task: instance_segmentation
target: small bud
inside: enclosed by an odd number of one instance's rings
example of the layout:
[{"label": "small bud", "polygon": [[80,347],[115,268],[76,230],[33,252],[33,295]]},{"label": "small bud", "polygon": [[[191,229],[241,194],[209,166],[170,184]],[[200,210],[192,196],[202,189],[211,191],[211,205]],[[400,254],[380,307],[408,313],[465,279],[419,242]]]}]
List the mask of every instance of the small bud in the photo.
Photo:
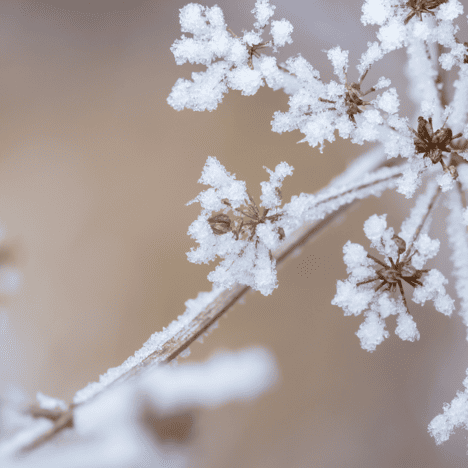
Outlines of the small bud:
[{"label": "small bud", "polygon": [[393,239],[398,249],[398,254],[400,255],[406,251],[406,242],[400,237],[396,235],[394,235],[392,239]]},{"label": "small bud", "polygon": [[436,131],[433,139],[433,143],[440,147],[445,148],[445,146],[451,142],[453,134],[451,129],[449,128],[441,128]]},{"label": "small bud", "polygon": [[451,164],[448,168],[448,170],[454,180],[456,180],[458,177],[458,173],[456,167],[452,165]]},{"label": "small bud", "polygon": [[279,236],[280,241],[284,239],[285,237],[285,233],[283,228],[282,227],[278,227],[277,231]]},{"label": "small bud", "polygon": [[219,235],[225,234],[231,230],[231,222],[230,217],[225,214],[219,214],[207,219],[210,225],[214,234]]},{"label": "small bud", "polygon": [[418,127],[417,132],[422,139],[427,141],[431,141],[431,137],[432,129],[430,124],[424,117],[420,116],[418,118]]},{"label": "small bud", "polygon": [[431,149],[428,154],[429,157],[433,164],[435,164],[439,163],[442,159],[442,151],[438,148],[434,148],[436,149]]},{"label": "small bud", "polygon": [[280,200],[281,202],[282,200],[282,193],[279,187],[277,187],[276,186],[275,191]]},{"label": "small bud", "polygon": [[401,275],[404,277],[412,277],[418,280],[421,275],[422,274],[418,271],[417,271],[415,267],[410,264],[405,264],[401,269]]}]

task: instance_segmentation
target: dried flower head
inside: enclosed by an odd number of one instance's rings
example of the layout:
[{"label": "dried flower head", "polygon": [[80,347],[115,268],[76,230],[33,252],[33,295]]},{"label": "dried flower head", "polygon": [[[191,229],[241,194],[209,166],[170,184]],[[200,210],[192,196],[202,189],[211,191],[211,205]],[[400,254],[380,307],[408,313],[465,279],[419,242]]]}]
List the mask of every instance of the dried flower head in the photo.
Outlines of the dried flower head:
[{"label": "dried flower head", "polygon": [[[269,208],[264,208],[262,215],[260,212],[254,200],[248,192],[247,192],[250,202],[245,209],[238,208],[234,210],[241,215],[248,217],[247,221],[242,220],[239,224],[237,221],[237,229],[233,230],[237,239],[248,231],[249,231],[248,241],[252,241],[256,233],[257,226],[265,223],[268,221],[277,222],[283,214],[281,211],[269,216],[266,216],[270,210]],[[278,226],[277,231],[281,241],[284,236],[284,229]],[[232,208],[228,200],[223,200],[223,203]],[[225,222],[225,218],[223,218],[223,222]],[[222,215],[217,215],[215,218]],[[224,231],[228,233],[228,230]],[[258,239],[256,241],[258,244]]]},{"label": "dried flower head", "polygon": [[447,0],[408,0],[405,6],[411,9],[411,10],[404,22],[405,26],[416,14],[422,22],[422,13],[428,13],[435,17],[435,14],[432,10],[436,8],[440,5],[447,2]]},{"label": "dried flower head", "polygon": [[[362,246],[348,241],[343,248],[345,264],[350,275],[346,281],[338,281],[336,295],[331,303],[344,309],[345,315],[365,313],[366,317],[357,334],[361,341],[361,346],[368,351],[372,351],[389,335],[385,328],[385,318],[393,314],[397,315],[397,327],[395,331],[403,340],[413,341],[419,338],[419,333],[408,308],[403,286],[403,280],[414,288],[413,301],[422,304],[427,300],[433,300],[436,309],[449,316],[454,308],[453,301],[446,293],[443,284],[448,282],[438,270],[421,268],[424,262],[436,255],[439,248],[439,241],[430,239],[426,234],[416,236],[409,246],[403,237],[407,237],[408,231],[405,227],[402,235],[396,236],[392,228],[386,228],[386,215],[379,216],[373,215],[364,223],[364,232],[373,245],[385,258],[381,260],[366,252]],[[389,295],[398,289],[399,294],[396,299]],[[415,231],[419,235],[420,227]]]},{"label": "dried flower head", "polygon": [[402,279],[413,287],[418,285],[422,286],[424,284],[419,281],[423,273],[430,271],[426,269],[417,270],[411,263],[412,256],[418,251],[414,250],[411,255],[399,258],[406,250],[406,242],[399,236],[393,235],[392,239],[397,247],[398,255],[396,260],[389,257],[389,263],[380,260],[368,253],[367,256],[377,264],[384,267],[375,271],[376,275],[373,278],[357,283],[358,286],[380,280],[381,284],[375,287],[376,292],[385,285],[386,287],[382,291],[388,290],[394,293],[397,284],[406,307],[406,301],[402,284]]},{"label": "dried flower head", "polygon": [[[203,209],[199,217],[191,225],[188,232],[200,245],[197,250],[192,249],[187,254],[189,261],[196,263],[208,263],[218,256],[224,259],[207,278],[218,286],[231,287],[235,282],[248,285],[268,296],[277,287],[276,262],[271,253],[285,237],[284,229],[277,223],[284,214],[278,208],[282,201],[280,188],[285,176],[292,175],[293,168],[284,162],[277,165],[274,172],[266,168],[270,175],[270,180],[261,183],[262,189],[261,197],[263,209],[262,213],[252,197],[247,191],[245,182],[236,180],[235,176],[228,173],[215,157],[208,157],[199,182],[213,186],[202,192],[188,204],[199,201]],[[213,211],[222,212],[213,215]]]},{"label": "dried flower head", "polygon": [[[371,104],[369,101],[364,101],[362,98],[368,94],[375,91],[375,86],[364,92],[361,91],[361,85],[369,70],[368,68],[362,75],[357,83],[355,82],[349,83],[345,67],[343,67],[343,72],[346,78],[345,83],[344,83],[346,91],[344,95],[344,101],[347,109],[346,112],[350,120],[356,125],[354,115],[363,112],[361,108]],[[319,97],[319,101],[336,104],[336,102]],[[338,110],[333,107],[328,110]]]}]

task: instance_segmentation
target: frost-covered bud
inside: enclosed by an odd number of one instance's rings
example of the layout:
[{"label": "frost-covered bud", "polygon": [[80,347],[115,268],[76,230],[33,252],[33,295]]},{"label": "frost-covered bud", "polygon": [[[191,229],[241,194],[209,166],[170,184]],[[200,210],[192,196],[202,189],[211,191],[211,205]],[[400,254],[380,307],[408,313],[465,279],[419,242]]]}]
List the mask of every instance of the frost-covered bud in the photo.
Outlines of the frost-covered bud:
[{"label": "frost-covered bud", "polygon": [[214,234],[219,235],[225,234],[231,230],[231,221],[228,215],[223,214],[219,214],[208,219],[208,221],[212,229]]},{"label": "frost-covered bud", "polygon": [[277,230],[280,241],[284,239],[285,237],[285,233],[283,228],[282,227],[278,227],[278,230]]}]

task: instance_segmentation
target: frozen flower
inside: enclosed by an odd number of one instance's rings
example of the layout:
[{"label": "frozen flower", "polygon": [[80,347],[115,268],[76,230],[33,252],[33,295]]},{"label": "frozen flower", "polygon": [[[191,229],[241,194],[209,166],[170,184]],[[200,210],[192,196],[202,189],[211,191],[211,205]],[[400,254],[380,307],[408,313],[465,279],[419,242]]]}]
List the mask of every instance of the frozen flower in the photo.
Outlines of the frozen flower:
[{"label": "frozen flower", "polygon": [[[235,180],[235,175],[230,175],[215,157],[209,157],[205,165],[200,182],[214,187],[204,191],[187,204],[199,201],[203,207],[202,214],[189,227],[188,234],[199,243],[200,247],[187,253],[188,260],[194,263],[208,263],[218,256],[224,259],[208,277],[215,285],[230,288],[236,283],[247,285],[267,296],[277,287],[276,262],[271,253],[285,236],[284,230],[278,223],[283,214],[278,208],[282,201],[280,188],[285,177],[292,174],[293,168],[284,162],[277,165],[274,172],[266,168],[270,175],[270,182],[262,182],[262,213],[246,190],[245,182]],[[213,216],[212,211],[223,211]],[[235,214],[238,218],[230,217]]]},{"label": "frozen flower", "polygon": [[[409,245],[403,238],[394,234],[393,228],[387,228],[386,215],[379,216],[373,215],[364,223],[364,231],[371,244],[384,257],[380,259],[366,252],[362,246],[348,241],[343,248],[344,258],[349,275],[348,280],[337,282],[337,293],[331,303],[343,308],[346,315],[364,313],[366,317],[357,334],[361,341],[362,348],[372,352],[389,335],[385,328],[385,318],[391,315],[397,315],[397,327],[395,332],[401,339],[412,341],[419,339],[419,333],[413,319],[408,310],[403,284],[407,283],[414,288],[413,301],[422,304],[427,300],[432,300],[437,310],[449,316],[454,308],[453,301],[446,293],[444,285],[447,281],[437,269],[422,269],[424,262],[435,256],[439,248],[439,242],[431,240],[426,234],[422,234]],[[410,230],[406,229],[402,234],[405,238]],[[397,298],[392,298],[390,294],[397,292]],[[412,233],[419,233],[417,229]]]},{"label": "frozen flower", "polygon": [[[271,46],[276,53],[278,47],[292,42],[291,35],[294,27],[284,18],[280,21],[273,21],[271,27],[272,41],[262,41],[263,30],[274,12],[275,7],[270,5],[268,0],[257,0],[253,13],[257,20],[254,31],[243,31],[243,37],[239,37],[230,30],[225,23],[222,10],[216,5],[210,8],[197,4],[191,3],[180,9],[181,32],[190,33],[192,37],[183,36],[175,41],[171,48],[177,64],[181,65],[187,62],[205,65],[208,70],[192,74],[192,81],[179,78],[175,84],[167,100],[172,107],[177,110],[188,108],[196,111],[215,110],[229,88],[239,90],[245,95],[254,95],[265,83],[276,90],[282,88],[288,89],[291,85],[291,77],[277,65],[274,57],[261,56],[260,50]],[[265,59],[268,63],[264,64]]]},{"label": "frozen flower", "polygon": [[[370,68],[363,70],[358,82],[348,82],[347,74],[348,66],[348,51],[343,51],[339,46],[329,50],[327,55],[333,66],[340,83],[332,81],[327,85],[320,80],[320,74],[301,56],[286,60],[287,69],[296,76],[301,88],[289,98],[289,111],[284,113],[277,111],[272,122],[272,130],[279,133],[299,129],[306,137],[299,142],[307,142],[314,147],[320,144],[320,151],[323,152],[324,140],[334,142],[336,129],[342,138],[352,138],[353,143],[362,144],[366,141],[376,141],[379,137],[380,129],[384,121],[378,108],[388,112],[396,113],[399,103],[395,89],[375,102],[376,106],[371,102],[364,100],[365,96],[377,90],[390,84],[390,80],[381,77],[376,85],[365,91],[361,91],[361,86]],[[357,115],[361,115],[358,126],[356,119]]]}]

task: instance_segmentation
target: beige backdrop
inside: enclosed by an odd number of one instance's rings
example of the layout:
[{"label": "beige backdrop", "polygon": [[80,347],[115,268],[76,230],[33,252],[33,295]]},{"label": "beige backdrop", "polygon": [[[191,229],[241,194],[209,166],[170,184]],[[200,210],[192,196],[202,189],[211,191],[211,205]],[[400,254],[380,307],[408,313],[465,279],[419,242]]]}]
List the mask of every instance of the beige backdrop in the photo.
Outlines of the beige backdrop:
[{"label": "beige backdrop", "polygon": [[[132,355],[153,332],[161,329],[185,310],[183,302],[212,287],[205,277],[214,266],[189,264],[185,254],[195,243],[185,233],[199,212],[199,205],[184,205],[206,187],[196,183],[208,155],[216,156],[259,199],[261,181],[269,179],[263,165],[272,169],[283,160],[295,167],[294,175],[286,179],[283,192],[286,203],[296,193],[317,191],[367,147],[351,146],[339,139],[321,154],[306,144],[296,145],[302,134],[272,134],[270,122],[275,110],[288,110],[286,95],[263,88],[252,98],[231,91],[214,113],[176,112],[165,101],[176,79],[204,68],[195,65],[176,66],[169,47],[180,34],[178,11],[186,1],[55,0],[39,1],[1,0],[0,5],[1,124],[0,129],[0,220],[8,230],[6,244],[14,247],[16,264],[25,279],[21,293],[5,302],[18,343],[18,356],[3,356],[14,363],[13,371],[3,377],[21,384],[33,398],[37,390],[70,401],[75,391]],[[281,385],[251,405],[231,404],[215,411],[200,411],[194,447],[201,467],[463,467],[467,466],[465,432],[461,430],[440,448],[426,432],[427,424],[461,388],[468,361],[461,319],[455,314],[452,320],[436,312],[430,302],[423,307],[410,303],[422,340],[409,344],[394,336],[395,320],[387,320],[391,337],[372,354],[362,350],[355,334],[363,318],[344,317],[342,310],[331,305],[337,280],[346,277],[341,248],[348,239],[369,246],[361,227],[370,214],[389,213],[388,220],[397,230],[410,204],[402,195],[384,194],[381,199],[370,198],[279,270],[279,288],[267,299],[257,292],[248,294],[244,305],[235,306],[203,344],[194,344],[186,361],[204,360],[218,349],[234,350],[251,345],[264,345],[274,352],[281,370]],[[332,69],[322,51],[338,44],[350,49],[350,80],[357,80],[356,64],[374,30],[359,23],[360,3],[277,1],[276,20],[286,16],[295,27],[293,44],[280,54],[283,59],[300,51],[329,81]],[[254,0],[219,1],[229,26],[236,32],[252,28]],[[400,66],[406,55],[397,51],[367,75],[364,90],[384,74],[397,86],[406,83]],[[433,230],[444,241],[445,208],[440,204]],[[433,266],[449,273],[448,249],[443,247]],[[414,111],[403,99],[403,111]]]}]

